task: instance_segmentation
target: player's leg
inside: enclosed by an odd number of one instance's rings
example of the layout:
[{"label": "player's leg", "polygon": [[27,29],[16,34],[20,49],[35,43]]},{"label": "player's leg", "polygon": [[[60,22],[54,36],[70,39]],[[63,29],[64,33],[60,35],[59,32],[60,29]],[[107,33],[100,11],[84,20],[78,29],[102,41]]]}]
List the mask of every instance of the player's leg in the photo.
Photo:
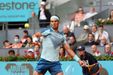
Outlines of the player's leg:
[{"label": "player's leg", "polygon": [[58,60],[57,62],[53,62],[51,63],[51,67],[49,69],[49,73],[50,71],[51,75],[63,75],[63,73],[60,62]]},{"label": "player's leg", "polygon": [[38,62],[34,72],[33,75],[43,75],[47,72],[48,68],[47,70],[48,66],[47,64],[46,66],[47,62],[43,59],[40,59]]},{"label": "player's leg", "polygon": [[36,71],[34,71],[33,75],[43,75],[43,74]]},{"label": "player's leg", "polygon": [[63,72],[60,72],[55,75],[63,75]]}]

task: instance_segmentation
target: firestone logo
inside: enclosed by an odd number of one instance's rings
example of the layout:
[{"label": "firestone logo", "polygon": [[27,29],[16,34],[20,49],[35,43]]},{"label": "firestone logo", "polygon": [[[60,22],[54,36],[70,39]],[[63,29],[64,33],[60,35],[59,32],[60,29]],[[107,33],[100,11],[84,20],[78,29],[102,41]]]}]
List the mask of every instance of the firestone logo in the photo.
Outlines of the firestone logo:
[{"label": "firestone logo", "polygon": [[11,1],[13,2],[0,2],[0,10],[26,10],[30,9],[30,10],[34,9],[34,7],[39,3],[33,2],[26,2],[28,1],[24,2],[15,2]]}]

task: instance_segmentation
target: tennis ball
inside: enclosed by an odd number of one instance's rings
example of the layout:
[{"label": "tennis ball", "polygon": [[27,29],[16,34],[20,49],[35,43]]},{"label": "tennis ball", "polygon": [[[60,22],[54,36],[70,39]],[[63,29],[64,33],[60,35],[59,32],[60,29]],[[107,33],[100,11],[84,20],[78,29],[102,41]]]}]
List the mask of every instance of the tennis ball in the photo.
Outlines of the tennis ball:
[{"label": "tennis ball", "polygon": [[27,28],[31,27],[30,26],[29,23],[25,23],[24,27]]}]

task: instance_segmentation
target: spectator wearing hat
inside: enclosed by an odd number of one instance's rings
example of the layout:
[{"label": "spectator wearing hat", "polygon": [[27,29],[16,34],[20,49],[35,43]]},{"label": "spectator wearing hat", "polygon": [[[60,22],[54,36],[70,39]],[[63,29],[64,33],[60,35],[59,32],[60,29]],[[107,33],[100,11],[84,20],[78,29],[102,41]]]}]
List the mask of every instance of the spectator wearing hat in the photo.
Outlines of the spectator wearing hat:
[{"label": "spectator wearing hat", "polygon": [[88,34],[91,32],[88,25],[84,25],[83,30],[84,31],[80,34],[81,35],[77,37],[77,42],[80,43],[84,44],[86,41],[88,37]]},{"label": "spectator wearing hat", "polygon": [[[93,74],[90,73],[92,72],[89,72],[87,65],[91,65],[96,64],[98,63],[96,59],[95,59],[93,55],[85,51],[85,47],[83,46],[79,46],[78,45],[77,50],[78,55],[83,62],[84,60],[84,66],[82,66],[82,69],[83,75],[93,75]],[[99,75],[100,74],[95,74],[95,75]],[[97,68],[99,68],[98,65]]]},{"label": "spectator wearing hat", "polygon": [[34,51],[33,49],[29,49],[25,52],[27,53],[23,56],[26,58],[32,58],[30,59],[35,58]]},{"label": "spectator wearing hat", "polygon": [[46,10],[46,2],[44,1],[43,0],[40,4],[40,9],[38,13],[38,18],[40,27],[43,27],[44,28],[50,25],[50,20],[51,14],[47,8]]}]

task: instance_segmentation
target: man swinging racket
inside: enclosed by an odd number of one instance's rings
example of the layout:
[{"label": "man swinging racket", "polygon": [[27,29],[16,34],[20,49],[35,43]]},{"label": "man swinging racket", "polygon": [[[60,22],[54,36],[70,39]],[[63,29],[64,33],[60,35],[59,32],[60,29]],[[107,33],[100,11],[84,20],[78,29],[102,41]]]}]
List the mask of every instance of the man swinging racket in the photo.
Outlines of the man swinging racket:
[{"label": "man swinging racket", "polygon": [[61,47],[59,46],[63,44],[64,47],[67,51],[73,58],[75,60],[81,65],[83,64],[83,60],[82,62],[77,55],[71,50],[65,39],[64,35],[63,35],[58,31],[59,23],[59,17],[57,16],[52,16],[50,19],[50,25],[51,23],[50,29],[45,30],[43,33],[37,32],[35,35],[38,37],[43,37],[42,42],[42,50],[41,57],[37,64],[36,68],[33,74],[34,75],[43,75],[47,72],[45,71],[49,71],[51,75],[63,75],[63,71],[62,71],[60,62],[59,61],[59,50],[57,50]]}]

